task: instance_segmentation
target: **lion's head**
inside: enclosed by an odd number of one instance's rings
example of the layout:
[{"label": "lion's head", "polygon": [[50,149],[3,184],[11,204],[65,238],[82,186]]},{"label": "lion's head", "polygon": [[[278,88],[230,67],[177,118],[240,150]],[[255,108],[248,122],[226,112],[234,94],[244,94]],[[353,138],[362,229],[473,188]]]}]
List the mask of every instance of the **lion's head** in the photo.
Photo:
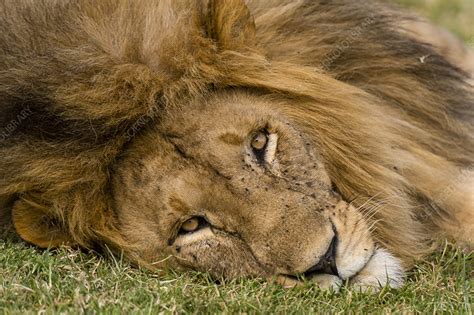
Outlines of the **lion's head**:
[{"label": "lion's head", "polygon": [[[376,256],[376,247],[371,236],[369,224],[358,211],[335,191],[317,146],[278,111],[278,101],[242,92],[220,94],[188,104],[186,111],[166,115],[160,124],[147,131],[129,146],[115,168],[113,189],[122,233],[136,248],[135,254],[151,263],[167,261],[171,265],[208,271],[217,276],[231,277],[242,276],[279,276],[288,282],[300,276],[325,281],[325,285],[337,284],[356,275]],[[395,286],[400,284],[398,260],[384,256],[391,269],[388,275]],[[372,270],[380,282],[387,283],[386,270]]]},{"label": "lion's head", "polygon": [[36,2],[9,3],[0,10],[0,203],[0,218],[10,218],[19,236],[43,248],[65,244],[93,248],[106,245],[151,268],[190,268],[210,272],[217,277],[255,276],[273,278],[286,285],[297,284],[302,277],[326,287],[336,287],[344,281],[359,286],[402,285],[402,269],[432,249],[432,241],[443,235],[473,243],[472,188],[474,96],[466,74],[429,46],[396,29],[405,16],[377,2],[328,1],[150,1],[58,1],[44,0]]}]

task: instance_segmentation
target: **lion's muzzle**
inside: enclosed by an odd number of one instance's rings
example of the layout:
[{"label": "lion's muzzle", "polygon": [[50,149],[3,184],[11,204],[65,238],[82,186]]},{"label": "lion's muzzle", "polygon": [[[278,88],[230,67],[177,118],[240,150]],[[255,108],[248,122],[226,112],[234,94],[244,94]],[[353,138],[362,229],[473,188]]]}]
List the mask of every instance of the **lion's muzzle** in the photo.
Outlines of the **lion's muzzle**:
[{"label": "lion's muzzle", "polygon": [[336,252],[338,239],[337,241],[337,235],[335,235],[332,240],[329,246],[327,251],[319,261],[319,262],[304,272],[305,277],[310,277],[315,274],[329,274],[333,275],[338,276],[338,272],[336,262]]}]

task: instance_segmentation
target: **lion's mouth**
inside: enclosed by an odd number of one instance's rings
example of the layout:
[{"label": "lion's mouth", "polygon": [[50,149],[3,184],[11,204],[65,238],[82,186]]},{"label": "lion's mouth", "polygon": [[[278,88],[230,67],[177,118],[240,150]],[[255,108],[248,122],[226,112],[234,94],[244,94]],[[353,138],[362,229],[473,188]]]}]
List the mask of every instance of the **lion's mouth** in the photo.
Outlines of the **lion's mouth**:
[{"label": "lion's mouth", "polygon": [[336,261],[336,254],[338,239],[336,234],[332,240],[326,252],[317,264],[316,264],[303,273],[304,278],[310,278],[317,274],[328,274],[337,276],[340,278],[337,268]]},{"label": "lion's mouth", "polygon": [[338,241],[337,235],[335,235],[331,241],[326,252],[319,261],[319,262],[304,272],[296,275],[288,274],[281,274],[280,276],[292,282],[300,282],[304,280],[310,280],[315,277],[319,275],[329,275],[341,279],[338,272],[336,262],[336,253]]},{"label": "lion's mouth", "polygon": [[[277,282],[286,287],[292,287],[300,285],[306,281],[315,282],[323,289],[331,288],[337,291],[343,284],[346,279],[349,279],[359,274],[356,272],[349,277],[345,277],[339,272],[336,259],[339,242],[338,234],[336,232],[325,253],[316,264],[304,272],[296,275],[286,274],[280,274],[277,278]],[[367,262],[364,265],[359,271],[364,268]]]}]

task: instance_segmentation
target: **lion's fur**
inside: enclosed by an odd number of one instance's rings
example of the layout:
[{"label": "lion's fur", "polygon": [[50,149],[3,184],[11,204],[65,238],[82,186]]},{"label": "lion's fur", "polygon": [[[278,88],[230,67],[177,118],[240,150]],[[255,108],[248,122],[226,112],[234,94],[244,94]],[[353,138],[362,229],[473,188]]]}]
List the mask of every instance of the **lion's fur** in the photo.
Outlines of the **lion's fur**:
[{"label": "lion's fur", "polygon": [[75,243],[85,247],[104,242],[122,248],[127,246],[117,230],[110,192],[111,167],[118,156],[140,131],[160,119],[160,113],[172,111],[187,101],[222,89],[245,88],[291,100],[292,105],[281,110],[319,144],[333,182],[343,196],[360,206],[372,202],[382,204],[372,218],[377,239],[390,250],[408,263],[428,252],[440,226],[455,225],[457,207],[468,207],[462,201],[436,197],[457,177],[459,171],[472,167],[474,162],[474,88],[467,84],[468,75],[434,50],[399,31],[404,15],[381,4],[352,1],[248,1],[250,14],[239,0],[221,2],[169,1],[105,1],[1,0],[0,8],[0,130],[4,132],[25,108],[32,112],[0,141],[0,196],[18,198],[16,206],[26,212],[37,208]]}]

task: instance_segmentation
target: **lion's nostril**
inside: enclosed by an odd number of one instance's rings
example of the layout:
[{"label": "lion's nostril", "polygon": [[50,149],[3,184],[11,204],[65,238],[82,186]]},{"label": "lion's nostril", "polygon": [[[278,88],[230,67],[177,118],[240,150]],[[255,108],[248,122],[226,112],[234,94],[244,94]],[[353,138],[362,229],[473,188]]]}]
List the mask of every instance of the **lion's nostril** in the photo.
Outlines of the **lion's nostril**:
[{"label": "lion's nostril", "polygon": [[327,251],[320,260],[317,264],[307,270],[304,274],[309,275],[315,273],[321,273],[334,275],[339,277],[336,264],[336,260],[337,236],[334,236],[331,242]]}]

